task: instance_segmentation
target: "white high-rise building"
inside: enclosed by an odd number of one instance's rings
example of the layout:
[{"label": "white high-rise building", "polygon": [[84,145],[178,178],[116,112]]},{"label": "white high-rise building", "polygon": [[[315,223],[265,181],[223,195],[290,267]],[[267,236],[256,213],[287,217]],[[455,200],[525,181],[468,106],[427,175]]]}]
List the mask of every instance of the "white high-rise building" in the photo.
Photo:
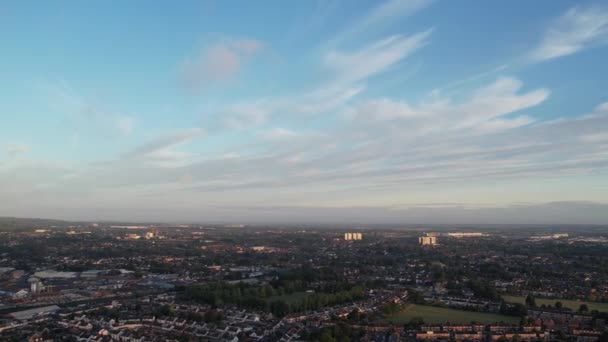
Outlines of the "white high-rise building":
[{"label": "white high-rise building", "polygon": [[353,240],[362,240],[362,233],[344,233],[344,240],[348,241]]},{"label": "white high-rise building", "polygon": [[43,288],[43,285],[40,279],[36,277],[31,277],[33,278],[28,279],[28,281],[30,284],[30,293],[34,294],[42,292]]},{"label": "white high-rise building", "polygon": [[437,237],[435,236],[426,236],[422,237],[419,237],[419,244],[423,246],[433,246],[437,244]]}]

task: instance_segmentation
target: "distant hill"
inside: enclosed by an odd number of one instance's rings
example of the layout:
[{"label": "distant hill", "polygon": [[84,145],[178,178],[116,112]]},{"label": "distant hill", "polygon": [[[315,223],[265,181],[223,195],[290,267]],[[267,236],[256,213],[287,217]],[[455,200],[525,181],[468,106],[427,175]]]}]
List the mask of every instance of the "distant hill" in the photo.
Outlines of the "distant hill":
[{"label": "distant hill", "polygon": [[68,226],[73,225],[76,223],[67,221],[51,219],[27,218],[5,217],[0,217],[0,231],[5,231],[18,230],[35,227],[62,226]]}]

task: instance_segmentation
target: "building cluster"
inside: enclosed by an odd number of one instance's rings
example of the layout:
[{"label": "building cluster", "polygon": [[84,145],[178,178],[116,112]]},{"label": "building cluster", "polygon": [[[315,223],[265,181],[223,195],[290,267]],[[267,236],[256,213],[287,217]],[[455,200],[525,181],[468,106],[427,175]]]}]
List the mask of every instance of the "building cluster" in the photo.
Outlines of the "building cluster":
[{"label": "building cluster", "polygon": [[353,240],[362,240],[363,238],[363,237],[362,233],[358,233],[356,232],[354,233],[350,232],[346,232],[348,233],[344,233],[344,240],[348,241]]},{"label": "building cluster", "polygon": [[440,234],[432,232],[428,232],[430,233],[426,233],[426,236],[420,237],[418,239],[419,244],[423,246],[434,246],[438,244],[437,241],[439,235]]},{"label": "building cluster", "polygon": [[556,233],[554,234],[544,235],[536,236],[532,236],[530,239],[530,240],[535,241],[550,240],[555,239],[565,239],[569,237],[569,234],[567,233]]},{"label": "building cluster", "polygon": [[148,231],[144,233],[146,234],[129,233],[124,236],[124,239],[133,240],[138,240],[144,238],[147,240],[154,239],[160,239],[164,238],[163,236],[156,231]]},{"label": "building cluster", "polygon": [[471,325],[445,325],[423,326],[419,329],[415,336],[417,340],[430,341],[428,340],[439,341],[500,341],[545,341],[550,339],[550,335],[548,331],[544,331],[541,326],[527,326],[521,327],[509,325],[482,325],[475,324]]},{"label": "building cluster", "polygon": [[457,238],[465,238],[482,237],[487,236],[487,234],[479,232],[450,232],[446,234],[448,235],[446,236]]}]

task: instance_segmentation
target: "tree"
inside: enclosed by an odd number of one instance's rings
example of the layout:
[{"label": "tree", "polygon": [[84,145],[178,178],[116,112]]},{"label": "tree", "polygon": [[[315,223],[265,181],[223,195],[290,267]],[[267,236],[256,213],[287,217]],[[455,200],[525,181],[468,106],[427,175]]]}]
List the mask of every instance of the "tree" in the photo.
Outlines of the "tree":
[{"label": "tree", "polygon": [[424,300],[424,296],[419,292],[412,289],[408,289],[408,298],[410,302],[417,304],[424,304],[427,302]]},{"label": "tree", "polygon": [[402,310],[402,306],[396,303],[392,302],[391,302],[384,306],[382,310],[383,310],[384,314],[389,315],[396,313]]},{"label": "tree", "polygon": [[210,310],[204,313],[203,319],[205,322],[210,323],[217,322],[223,320],[224,318],[222,313],[216,310]]},{"label": "tree", "polygon": [[525,305],[518,303],[514,304],[510,304],[502,303],[500,309],[500,313],[506,315],[520,317],[524,317],[527,313],[527,309]]},{"label": "tree", "polygon": [[536,305],[535,298],[531,295],[533,294],[528,294],[525,300],[526,305],[530,307],[535,307]]},{"label": "tree", "polygon": [[116,269],[114,269],[107,271],[106,275],[107,274],[109,276],[118,276],[122,274],[121,271],[120,271]]},{"label": "tree", "polygon": [[560,301],[556,301],[555,306],[555,308],[559,310],[562,309],[563,305]]},{"label": "tree", "polygon": [[174,315],[174,311],[171,305],[164,305],[159,308],[158,307],[157,314],[159,316],[172,316]]},{"label": "tree", "polygon": [[337,340],[330,334],[332,333],[328,330],[325,330],[321,336],[320,341],[323,342],[334,342]]},{"label": "tree", "polygon": [[417,317],[419,316],[415,317],[414,317],[409,321],[408,326],[412,328],[418,328],[424,324],[425,324],[424,319],[421,317]]},{"label": "tree", "polygon": [[348,315],[347,318],[352,321],[354,320],[355,321],[359,320],[361,315],[358,308],[354,308]]},{"label": "tree", "polygon": [[588,306],[585,304],[581,304],[579,307],[578,312],[583,313],[587,313],[589,310]]},{"label": "tree", "polygon": [[275,300],[270,303],[270,311],[275,315],[281,317],[285,316],[289,311],[289,305],[283,300]]},{"label": "tree", "polygon": [[493,285],[486,281],[471,281],[468,285],[477,298],[478,297],[485,299],[494,300],[500,300],[501,298]]}]

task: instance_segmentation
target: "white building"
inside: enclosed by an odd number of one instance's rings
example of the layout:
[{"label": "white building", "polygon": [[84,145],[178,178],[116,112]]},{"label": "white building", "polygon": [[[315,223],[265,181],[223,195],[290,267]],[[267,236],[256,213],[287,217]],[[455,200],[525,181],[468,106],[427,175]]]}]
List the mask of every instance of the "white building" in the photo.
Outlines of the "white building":
[{"label": "white building", "polygon": [[44,287],[39,277],[32,277],[28,279],[28,281],[30,284],[30,292],[33,294],[35,294],[43,292],[44,288]]},{"label": "white building", "polygon": [[350,232],[344,234],[344,240],[348,241],[353,240],[362,240],[362,234],[360,233],[350,233]]},{"label": "white building", "polygon": [[437,244],[437,237],[435,236],[426,236],[422,237],[419,237],[419,244],[423,246],[433,246]]}]

